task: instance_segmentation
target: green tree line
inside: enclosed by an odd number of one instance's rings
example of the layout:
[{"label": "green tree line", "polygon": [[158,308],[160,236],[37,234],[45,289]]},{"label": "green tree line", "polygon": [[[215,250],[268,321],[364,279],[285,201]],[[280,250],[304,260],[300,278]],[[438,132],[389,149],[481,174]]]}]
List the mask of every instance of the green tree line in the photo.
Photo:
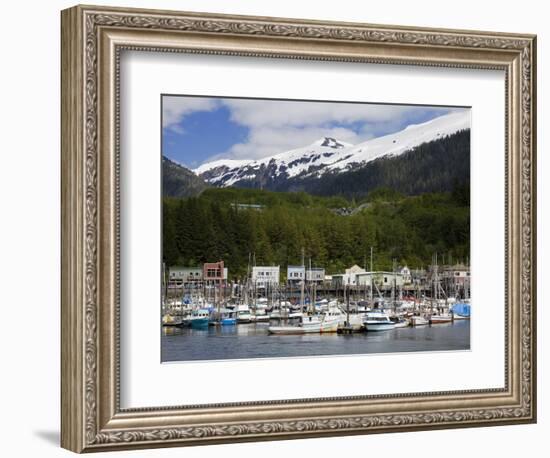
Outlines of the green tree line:
[{"label": "green tree line", "polygon": [[[339,197],[321,197],[303,193],[292,193],[232,188],[208,189],[195,198],[163,198],[163,258],[167,265],[197,266],[205,262],[223,260],[228,268],[230,279],[244,278],[246,272],[250,253],[254,253],[257,265],[281,265],[283,276],[287,265],[301,263],[302,247],[308,260],[311,256],[313,265],[325,268],[327,273],[337,273],[354,264],[362,265],[369,262],[370,248],[375,250],[375,269],[391,269],[393,259],[412,268],[417,268],[428,265],[434,252],[451,255],[455,259],[465,259],[469,256],[470,232],[469,186],[456,185],[451,193],[427,193],[417,196],[405,196],[393,190],[381,188],[373,191],[359,201]],[[262,208],[243,208],[243,204],[256,204]]]}]

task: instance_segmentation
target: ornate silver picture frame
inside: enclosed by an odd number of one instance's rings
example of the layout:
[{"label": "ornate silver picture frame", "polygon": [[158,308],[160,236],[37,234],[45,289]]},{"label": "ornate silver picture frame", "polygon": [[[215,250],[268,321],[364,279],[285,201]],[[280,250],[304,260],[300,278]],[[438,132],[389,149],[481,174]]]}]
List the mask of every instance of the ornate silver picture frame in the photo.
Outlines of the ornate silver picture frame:
[{"label": "ornate silver picture frame", "polygon": [[[62,11],[62,187],[62,291],[61,318],[62,403],[61,446],[73,451],[81,452],[374,433],[536,422],[536,36],[526,35],[284,19],[85,6],[78,6]],[[266,401],[127,409],[121,407],[120,358],[120,198],[120,56],[126,49],[138,52],[183,53],[327,61],[504,71],[505,75],[505,182],[502,194],[507,214],[502,229],[505,234],[505,298],[504,387],[474,390],[315,398],[276,401],[266,394]]]}]

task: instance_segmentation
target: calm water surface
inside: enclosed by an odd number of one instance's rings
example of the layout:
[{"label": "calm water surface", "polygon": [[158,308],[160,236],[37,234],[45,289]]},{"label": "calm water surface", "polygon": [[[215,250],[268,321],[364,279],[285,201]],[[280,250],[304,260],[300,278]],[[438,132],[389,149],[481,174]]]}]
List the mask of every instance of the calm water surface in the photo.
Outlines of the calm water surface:
[{"label": "calm water surface", "polygon": [[281,357],[360,354],[375,353],[426,351],[470,350],[470,321],[462,320],[453,323],[413,328],[399,328],[394,330],[346,335],[333,334],[275,335],[268,335],[268,323],[243,324],[217,327],[210,326],[206,329],[176,328],[164,327],[162,332],[161,358],[162,362]]}]

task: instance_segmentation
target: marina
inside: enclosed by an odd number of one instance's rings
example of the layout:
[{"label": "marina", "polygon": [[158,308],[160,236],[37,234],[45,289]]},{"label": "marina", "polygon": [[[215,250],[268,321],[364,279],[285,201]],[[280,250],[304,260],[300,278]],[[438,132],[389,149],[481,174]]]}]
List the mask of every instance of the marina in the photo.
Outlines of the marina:
[{"label": "marina", "polygon": [[440,267],[434,254],[433,263],[426,271],[411,273],[406,266],[400,268],[395,264],[392,272],[376,271],[363,269],[355,265],[327,279],[323,268],[306,266],[304,256],[301,266],[288,266],[286,279],[281,282],[279,266],[250,266],[244,281],[227,282],[228,269],[222,261],[204,264],[203,270],[196,268],[186,271],[193,276],[184,278],[177,285],[173,271],[164,287],[162,322],[162,361],[185,361],[322,355],[336,355],[424,351],[466,350],[470,348],[470,327],[469,270],[460,265]]}]

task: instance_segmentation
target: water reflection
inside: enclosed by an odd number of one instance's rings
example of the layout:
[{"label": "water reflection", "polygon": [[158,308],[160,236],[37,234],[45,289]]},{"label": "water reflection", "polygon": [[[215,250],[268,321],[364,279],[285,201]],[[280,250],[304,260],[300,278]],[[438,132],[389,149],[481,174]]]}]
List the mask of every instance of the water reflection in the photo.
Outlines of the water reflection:
[{"label": "water reflection", "polygon": [[268,335],[268,323],[256,323],[222,326],[212,326],[202,329],[164,327],[162,334],[162,361],[183,361],[272,357],[353,354],[452,350],[466,350],[470,348],[470,321],[457,322],[412,328],[400,328],[388,331],[364,333],[349,335],[327,334],[283,335]]}]

